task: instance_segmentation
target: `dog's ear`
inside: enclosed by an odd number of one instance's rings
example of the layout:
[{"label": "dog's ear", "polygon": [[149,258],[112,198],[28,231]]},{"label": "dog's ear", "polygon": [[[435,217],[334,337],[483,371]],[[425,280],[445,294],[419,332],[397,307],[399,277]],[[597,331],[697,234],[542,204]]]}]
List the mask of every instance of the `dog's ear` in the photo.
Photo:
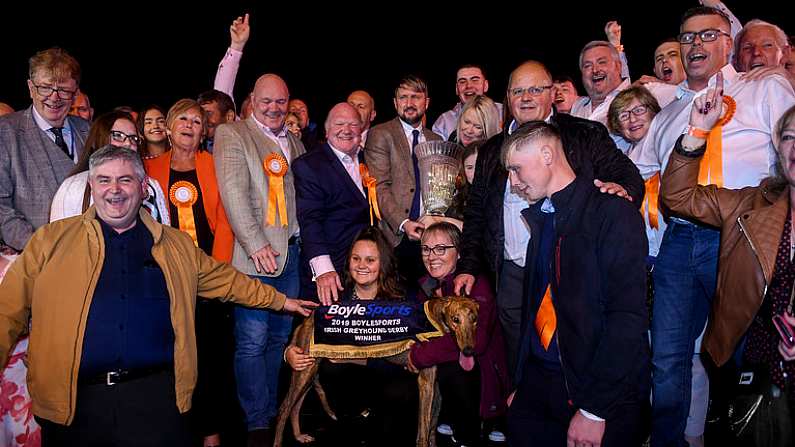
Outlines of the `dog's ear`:
[{"label": "dog's ear", "polygon": [[449,328],[447,324],[446,317],[446,310],[450,303],[450,298],[431,298],[429,302],[429,310],[430,316],[435,322],[443,327],[444,332],[449,332]]}]

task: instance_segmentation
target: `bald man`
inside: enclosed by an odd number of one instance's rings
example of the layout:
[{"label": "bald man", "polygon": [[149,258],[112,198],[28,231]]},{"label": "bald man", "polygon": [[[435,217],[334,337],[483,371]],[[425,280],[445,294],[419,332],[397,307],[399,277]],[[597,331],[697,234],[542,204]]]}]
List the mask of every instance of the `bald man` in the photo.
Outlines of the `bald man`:
[{"label": "bald man", "polygon": [[369,205],[367,191],[362,182],[360,166],[364,159],[360,144],[361,134],[361,119],[357,110],[347,103],[339,103],[332,108],[325,123],[327,143],[297,159],[292,167],[295,178],[297,213],[302,237],[302,261],[309,265],[302,277],[302,289],[307,293],[316,293],[322,303],[328,305],[340,297],[342,278],[348,252],[356,235],[370,223]]},{"label": "bald man", "polygon": [[[214,156],[219,189],[229,221],[235,234],[235,243],[232,263],[234,267],[289,296],[299,296],[299,246],[294,184],[291,163],[305,152],[303,143],[287,131],[284,124],[289,100],[289,90],[283,79],[274,74],[265,74],[258,79],[250,98],[253,112],[247,119],[220,125],[215,132]],[[235,312],[235,335],[236,341],[235,368],[239,399],[245,414],[249,435],[249,446],[269,445],[271,423],[276,414],[277,386],[283,351],[291,330],[291,317],[282,313],[236,307]],[[283,199],[279,197],[278,203],[269,197],[270,186],[277,177],[282,185]],[[279,211],[284,206],[286,220]]]},{"label": "bald man", "polygon": [[350,94],[347,99],[347,103],[354,107],[357,111],[360,117],[362,125],[361,142],[361,146],[364,147],[366,143],[368,132],[376,116],[376,112],[374,100],[370,94],[363,90],[357,90]]}]

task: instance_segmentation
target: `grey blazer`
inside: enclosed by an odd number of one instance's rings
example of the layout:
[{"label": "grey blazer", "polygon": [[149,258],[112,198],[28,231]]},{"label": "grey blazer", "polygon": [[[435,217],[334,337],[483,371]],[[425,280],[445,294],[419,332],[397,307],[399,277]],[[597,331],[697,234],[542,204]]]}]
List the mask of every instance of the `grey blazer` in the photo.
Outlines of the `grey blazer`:
[{"label": "grey blazer", "polygon": [[[28,109],[0,117],[0,234],[7,244],[14,248],[21,250],[36,229],[48,223],[51,201],[61,183],[76,166],[35,122],[31,105]],[[88,122],[78,117],[68,116],[67,120],[73,131],[74,147],[79,158],[90,126]]]},{"label": "grey blazer", "polygon": [[[414,194],[415,184],[415,179],[411,156],[411,149],[398,117],[392,120],[374,127],[369,131],[366,145],[365,156],[369,172],[377,181],[377,198],[382,217],[381,226],[387,238],[394,246],[398,245],[402,236],[399,230],[401,222],[408,218]],[[422,131],[426,141],[441,140],[441,137],[424,127]]]},{"label": "grey blazer", "polygon": [[[298,230],[295,199],[294,178],[290,168],[283,179],[288,219],[288,226],[282,226],[277,214],[276,224],[272,226],[266,225],[266,216],[269,190],[268,179],[263,166],[264,159],[271,153],[282,153],[278,144],[266,137],[253,118],[222,125],[216,129],[213,152],[219,189],[226,213],[235,236],[232,265],[240,271],[249,275],[268,276],[280,276],[287,260],[288,238]],[[277,257],[278,267],[274,274],[258,273],[250,255],[269,244],[281,255]],[[305,152],[303,143],[287,132],[291,162]]]}]

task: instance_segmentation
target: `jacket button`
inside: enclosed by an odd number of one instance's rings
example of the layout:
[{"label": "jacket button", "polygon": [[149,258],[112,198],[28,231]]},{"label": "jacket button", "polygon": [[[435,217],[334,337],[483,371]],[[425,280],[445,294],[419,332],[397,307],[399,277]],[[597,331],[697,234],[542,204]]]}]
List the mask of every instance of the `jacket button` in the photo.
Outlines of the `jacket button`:
[{"label": "jacket button", "polygon": [[413,193],[414,192],[414,188],[411,188],[410,191],[411,192]]},{"label": "jacket button", "polygon": [[743,219],[748,219],[749,217],[748,213],[747,215],[746,213],[744,216],[743,214]]},{"label": "jacket button", "polygon": [[405,212],[408,213],[411,211],[408,209],[406,209]]}]

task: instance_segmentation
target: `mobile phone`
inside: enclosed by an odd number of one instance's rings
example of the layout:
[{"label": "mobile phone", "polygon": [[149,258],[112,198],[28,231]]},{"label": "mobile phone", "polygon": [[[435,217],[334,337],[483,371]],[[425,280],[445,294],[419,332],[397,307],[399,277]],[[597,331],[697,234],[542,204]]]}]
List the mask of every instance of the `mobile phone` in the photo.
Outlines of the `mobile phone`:
[{"label": "mobile phone", "polygon": [[795,332],[791,326],[787,322],[782,315],[776,315],[772,317],[772,321],[782,341],[787,348],[792,348],[795,344]]}]

